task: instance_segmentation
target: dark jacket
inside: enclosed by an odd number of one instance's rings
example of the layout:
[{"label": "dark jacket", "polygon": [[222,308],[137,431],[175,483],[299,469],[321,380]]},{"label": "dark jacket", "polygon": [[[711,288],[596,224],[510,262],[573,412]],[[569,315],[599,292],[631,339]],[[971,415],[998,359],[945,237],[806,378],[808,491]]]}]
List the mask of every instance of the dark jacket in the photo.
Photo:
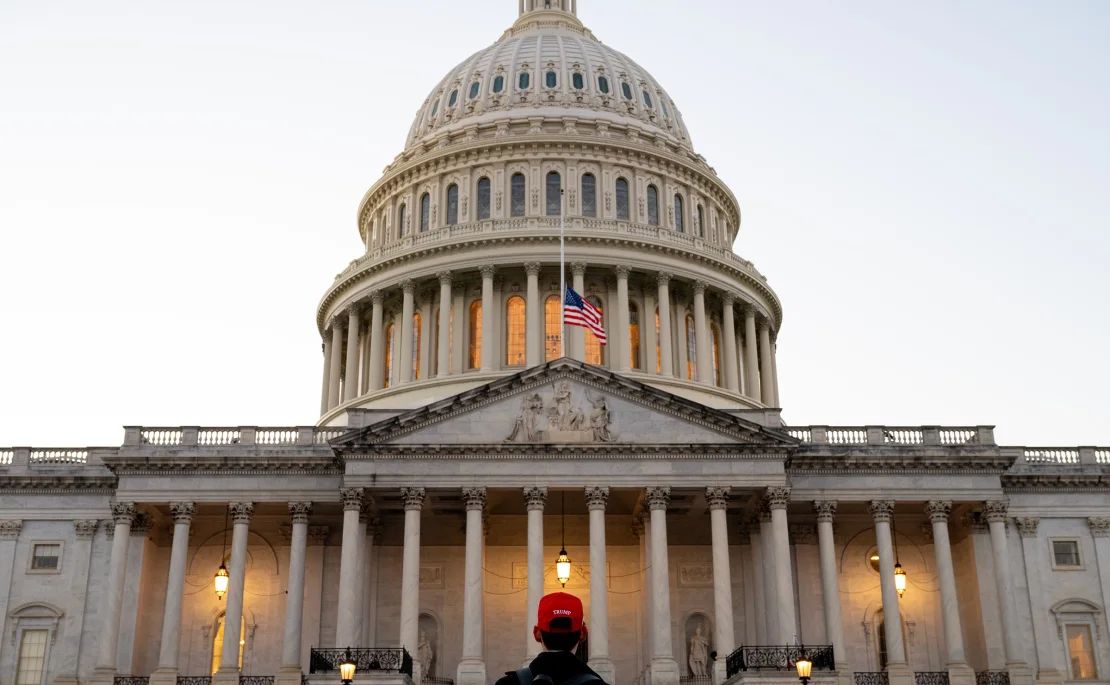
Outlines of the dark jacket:
[{"label": "dark jacket", "polygon": [[[588,666],[576,657],[573,653],[564,651],[549,651],[541,653],[529,664],[533,677],[541,674],[548,675],[556,685],[586,673],[597,675]],[[508,672],[496,682],[496,685],[520,685],[515,671]],[[603,683],[599,675],[597,683]]]}]

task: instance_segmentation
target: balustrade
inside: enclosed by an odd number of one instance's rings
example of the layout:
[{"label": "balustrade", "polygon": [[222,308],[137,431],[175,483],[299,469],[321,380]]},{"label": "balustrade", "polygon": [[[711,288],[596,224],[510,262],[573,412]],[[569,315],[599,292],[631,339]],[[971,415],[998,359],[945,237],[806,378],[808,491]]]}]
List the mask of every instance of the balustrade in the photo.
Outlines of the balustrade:
[{"label": "balustrade", "polygon": [[941,428],[939,431],[939,440],[941,445],[960,445],[973,443],[977,442],[977,431],[972,428]]},{"label": "balustrade", "polygon": [[1009,672],[1004,670],[985,670],[976,673],[976,685],[1010,685],[1010,679]]},{"label": "balustrade", "polygon": [[1110,464],[1110,449],[1102,449],[1096,448],[1094,451],[1095,455],[1095,459],[1096,463],[1105,464]]},{"label": "balustrade", "polygon": [[117,675],[113,678],[113,685],[148,685],[149,681],[149,676]]},{"label": "balustrade", "polygon": [[858,671],[854,673],[854,685],[889,685],[889,680],[888,675],[885,671],[865,672]]},{"label": "balustrade", "polygon": [[275,681],[275,676],[251,675],[240,675],[239,681],[239,685],[274,685]]},{"label": "balustrade", "polygon": [[313,674],[337,671],[340,663],[349,658],[356,664],[356,672],[363,673],[370,671],[385,671],[402,673],[411,676],[413,672],[412,658],[406,649],[400,647],[396,648],[332,648],[328,649],[314,648],[310,651],[309,673]]},{"label": "balustrade", "polygon": [[140,432],[142,444],[149,444],[162,446],[179,445],[182,443],[183,430],[179,429],[167,428],[155,428],[153,429],[145,429]]},{"label": "balustrade", "polygon": [[923,430],[912,428],[887,428],[883,430],[884,444],[909,445],[920,445],[924,443]]},{"label": "balustrade", "polygon": [[726,657],[726,674],[730,677],[741,671],[752,670],[793,670],[796,662],[804,656],[812,661],[814,669],[835,670],[835,662],[834,651],[831,645],[820,646],[786,645],[784,646],[741,646]]},{"label": "balustrade", "polygon": [[11,464],[14,458],[14,450],[0,450],[0,466],[5,466]]},{"label": "balustrade", "polygon": [[221,428],[205,428],[198,431],[197,438],[197,444],[204,446],[218,446],[239,444],[241,439],[241,433],[239,429]]},{"label": "balustrade", "polygon": [[1075,464],[1079,463],[1079,449],[1051,448],[1025,448],[1023,454],[1026,462],[1032,464]]},{"label": "balustrade", "polygon": [[812,443],[812,434],[810,428],[791,428],[787,427],[786,431],[789,435],[803,443]]},{"label": "balustrade", "polygon": [[866,428],[829,428],[826,432],[827,440],[828,444],[839,445],[860,445],[867,444],[867,432]]},{"label": "balustrade", "polygon": [[949,675],[948,671],[931,671],[927,672],[915,672],[915,685],[949,685]]},{"label": "balustrade", "polygon": [[177,685],[211,685],[212,680],[212,676],[179,676],[177,678]]},{"label": "balustrade", "polygon": [[255,440],[256,444],[269,445],[293,445],[297,443],[299,432],[298,428],[259,428],[255,434]]},{"label": "balustrade", "polygon": [[30,451],[29,463],[34,464],[85,464],[88,460],[88,450],[70,449],[37,448]]}]

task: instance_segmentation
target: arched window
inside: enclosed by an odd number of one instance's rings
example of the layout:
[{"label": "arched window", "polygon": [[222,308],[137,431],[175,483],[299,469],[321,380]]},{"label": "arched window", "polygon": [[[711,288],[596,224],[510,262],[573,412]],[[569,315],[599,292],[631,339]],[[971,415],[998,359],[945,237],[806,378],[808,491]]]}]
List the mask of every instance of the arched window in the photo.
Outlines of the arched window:
[{"label": "arched window", "polygon": [[458,95],[458,91],[459,90],[455,89],[451,91],[448,102],[448,107],[453,108],[457,103]]},{"label": "arched window", "polygon": [[459,190],[457,184],[451,184],[447,190],[447,225],[454,225],[458,224],[459,214]]},{"label": "arched window", "polygon": [[507,300],[506,307],[506,365],[511,366],[524,366],[526,359],[526,306],[524,298],[518,295],[514,295]]},{"label": "arched window", "polygon": [[[221,614],[217,619],[216,629],[212,645],[212,658],[211,665],[213,676],[219,668],[222,656],[225,628],[225,614]],[[238,662],[238,668],[241,672],[243,664],[243,654],[245,646],[245,617],[241,617],[239,633],[240,632]]]},{"label": "arched window", "polygon": [[647,190],[647,215],[649,224],[655,226],[659,226],[659,201],[657,188],[653,185],[648,185]]},{"label": "arched window", "polygon": [[640,335],[641,331],[639,310],[636,302],[629,302],[629,334],[631,355],[630,364],[631,368],[638,370],[643,368],[640,359]]},{"label": "arched window", "polygon": [[469,99],[474,99],[478,96],[480,89],[480,83],[476,81],[471,84],[468,95]]},{"label": "arched window", "polygon": [[654,337],[656,354],[656,372],[657,374],[661,373],[661,324],[659,311],[656,307],[655,314],[655,333]]},{"label": "arched window", "polygon": [[685,318],[685,332],[687,356],[687,367],[686,374],[687,378],[692,380],[696,378],[697,360],[696,332],[694,318],[692,314],[687,314]]},{"label": "arched window", "polygon": [[530,73],[526,71],[519,74],[518,83],[518,89],[523,91],[524,90],[528,90],[530,87]]},{"label": "arched window", "polygon": [[412,349],[413,379],[415,380],[420,378],[421,367],[420,363],[422,336],[422,316],[418,311],[413,314],[412,324],[413,328]]},{"label": "arched window", "polygon": [[703,238],[705,237],[705,228],[704,211],[702,205],[698,204],[697,207],[697,233],[698,237]]},{"label": "arched window", "polygon": [[719,327],[715,324],[711,325],[712,339],[712,349],[711,353],[713,365],[714,377],[714,383],[718,386],[722,386],[722,376],[720,351],[721,349],[721,332]]},{"label": "arched window", "polygon": [[398,222],[397,237],[403,237],[406,233],[407,226],[406,225],[406,206],[403,202],[398,209]]},{"label": "arched window", "polygon": [[524,174],[520,173],[515,173],[511,178],[511,190],[510,205],[512,217],[524,217],[526,208],[526,182]]},{"label": "arched window", "polygon": [[632,90],[630,84],[626,82],[622,82],[621,85],[622,94],[625,100],[631,101],[633,99],[633,95]]},{"label": "arched window", "polygon": [[557,295],[550,295],[545,299],[544,314],[545,348],[545,361],[551,361],[561,356],[561,313],[560,300]]},{"label": "arched window", "polygon": [[481,369],[482,341],[482,304],[481,300],[475,300],[470,304],[469,311],[469,333],[468,356],[468,369]]},{"label": "arched window", "polygon": [[674,198],[674,204],[675,226],[676,231],[680,233],[685,233],[684,212],[684,202],[681,195],[676,194]]},{"label": "arched window", "polygon": [[551,89],[557,88],[558,83],[558,79],[557,74],[554,70],[550,70],[545,73],[545,84],[546,88]]},{"label": "arched window", "polygon": [[489,177],[483,177],[478,180],[477,187],[477,220],[485,220],[490,218],[491,198],[491,183]]},{"label": "arched window", "polygon": [[392,375],[394,332],[394,325],[391,323],[386,326],[384,337],[383,378],[383,387],[386,388],[390,387]]},{"label": "arched window", "polygon": [[581,183],[581,199],[582,215],[586,217],[596,217],[597,213],[596,190],[596,178],[593,174],[587,173],[582,176]]},{"label": "arched window", "polygon": [[650,95],[646,89],[642,90],[642,94],[644,105],[649,109],[653,107],[653,103]]},{"label": "arched window", "polygon": [[546,187],[545,191],[546,205],[546,216],[559,216],[561,213],[561,175],[555,171],[551,171],[546,176]]},{"label": "arched window", "polygon": [[429,230],[430,222],[430,197],[429,193],[423,193],[420,199],[420,232],[426,232]]},{"label": "arched window", "polygon": [[[602,347],[597,337],[590,330],[585,330],[585,361],[590,364],[599,365],[603,364]],[[603,321],[601,326],[605,327],[604,316],[604,310],[599,299],[595,296],[588,296],[586,299],[598,309],[602,312]]]},{"label": "arched window", "polygon": [[505,79],[503,75],[499,75],[494,78],[492,86],[492,91],[495,93],[501,93],[504,89]]},{"label": "arched window", "polygon": [[572,74],[572,85],[575,90],[584,90],[584,76],[580,73],[576,72]]},{"label": "arched window", "polygon": [[610,90],[610,87],[608,78],[604,76],[599,76],[597,82],[598,80],[598,88],[601,93],[605,94],[609,94]]},{"label": "arched window", "polygon": [[621,177],[616,180],[615,188],[616,204],[616,218],[619,220],[629,220],[630,216],[630,208],[629,185],[627,179]]}]

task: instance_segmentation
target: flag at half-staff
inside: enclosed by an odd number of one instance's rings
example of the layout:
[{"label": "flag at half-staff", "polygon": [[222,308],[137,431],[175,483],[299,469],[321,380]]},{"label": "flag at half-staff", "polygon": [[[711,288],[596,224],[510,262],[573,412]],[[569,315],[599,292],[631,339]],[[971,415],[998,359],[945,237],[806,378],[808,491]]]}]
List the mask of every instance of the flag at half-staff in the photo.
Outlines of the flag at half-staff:
[{"label": "flag at half-staff", "polygon": [[563,315],[565,325],[579,326],[588,330],[594,334],[601,345],[607,345],[607,336],[602,323],[602,312],[576,292],[573,288],[567,287],[565,293]]}]

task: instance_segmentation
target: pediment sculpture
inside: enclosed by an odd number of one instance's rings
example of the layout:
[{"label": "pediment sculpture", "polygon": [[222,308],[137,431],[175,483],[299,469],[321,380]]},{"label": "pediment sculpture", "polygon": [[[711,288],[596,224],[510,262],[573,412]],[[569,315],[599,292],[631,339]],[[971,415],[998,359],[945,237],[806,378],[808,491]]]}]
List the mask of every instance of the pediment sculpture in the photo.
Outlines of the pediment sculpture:
[{"label": "pediment sculpture", "polygon": [[576,400],[571,382],[564,379],[555,382],[550,391],[534,392],[525,395],[511,433],[504,441],[514,443],[608,443],[617,440],[612,428],[612,415],[606,396],[600,393],[594,395],[587,388],[585,405]]}]

